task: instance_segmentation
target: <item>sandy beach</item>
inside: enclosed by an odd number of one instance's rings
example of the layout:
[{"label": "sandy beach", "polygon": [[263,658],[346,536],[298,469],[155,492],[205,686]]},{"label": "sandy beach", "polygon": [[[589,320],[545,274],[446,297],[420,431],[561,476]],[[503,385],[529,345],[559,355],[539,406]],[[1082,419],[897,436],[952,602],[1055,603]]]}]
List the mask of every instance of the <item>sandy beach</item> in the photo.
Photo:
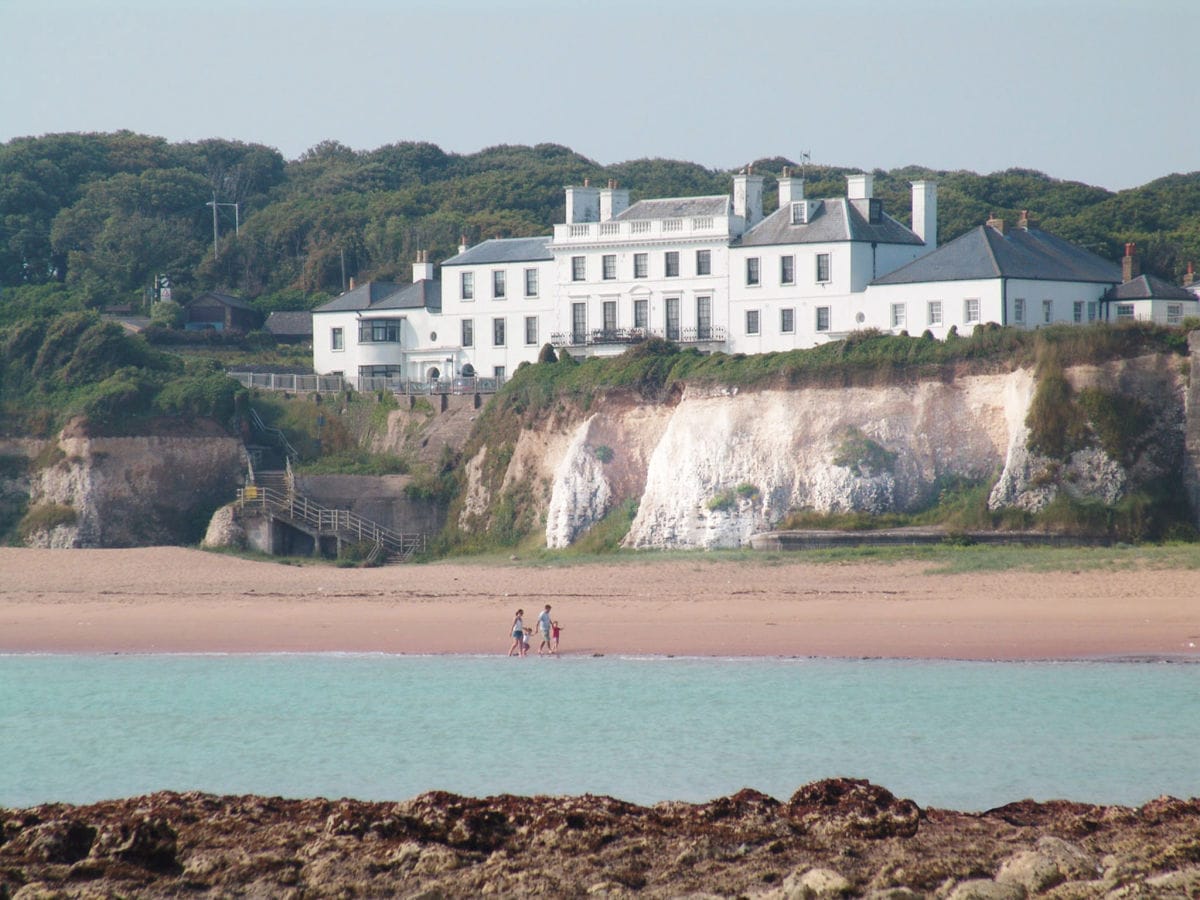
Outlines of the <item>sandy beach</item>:
[{"label": "sandy beach", "polygon": [[797,560],[754,562],[679,557],[574,565],[444,563],[364,569],[280,565],[179,548],[103,550],[43,550],[2,548],[0,552],[0,652],[257,652],[324,651],[449,654],[504,654],[514,610],[523,606],[529,627],[547,602],[562,625],[563,655],[817,656],[1020,659],[1157,656],[1200,660],[1200,575],[1174,570],[929,574],[925,563],[816,565]]}]

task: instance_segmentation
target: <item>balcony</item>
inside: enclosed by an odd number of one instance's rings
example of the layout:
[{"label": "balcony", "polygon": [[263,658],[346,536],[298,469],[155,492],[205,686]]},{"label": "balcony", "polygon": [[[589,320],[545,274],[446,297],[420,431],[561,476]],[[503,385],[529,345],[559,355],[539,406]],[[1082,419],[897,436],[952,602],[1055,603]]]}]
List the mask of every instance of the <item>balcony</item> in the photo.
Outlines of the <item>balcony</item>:
[{"label": "balcony", "polygon": [[557,348],[592,348],[613,347],[633,345],[652,337],[662,338],[679,344],[692,345],[712,344],[708,349],[719,349],[726,341],[725,329],[721,326],[711,326],[706,328],[634,328],[596,329],[588,331],[555,333],[551,335],[551,344]]}]

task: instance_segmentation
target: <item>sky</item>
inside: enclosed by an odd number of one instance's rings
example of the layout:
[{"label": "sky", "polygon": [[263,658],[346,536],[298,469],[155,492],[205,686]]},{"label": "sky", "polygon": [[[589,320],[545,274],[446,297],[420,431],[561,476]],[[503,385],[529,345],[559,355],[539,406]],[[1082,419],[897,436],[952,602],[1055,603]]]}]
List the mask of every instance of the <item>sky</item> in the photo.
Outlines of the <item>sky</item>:
[{"label": "sky", "polygon": [[219,138],[266,144],[293,160],[324,139],[365,151],[401,141],[431,141],[450,153],[469,153],[498,144],[560,143],[602,164],[649,157],[673,158],[727,170],[760,158],[810,156],[813,163],[883,170],[911,164],[984,173],[1019,167],[1119,191],[1168,174],[1200,170],[1200,0],[591,0],[0,0],[0,140],[58,132],[131,130],[177,141]]}]

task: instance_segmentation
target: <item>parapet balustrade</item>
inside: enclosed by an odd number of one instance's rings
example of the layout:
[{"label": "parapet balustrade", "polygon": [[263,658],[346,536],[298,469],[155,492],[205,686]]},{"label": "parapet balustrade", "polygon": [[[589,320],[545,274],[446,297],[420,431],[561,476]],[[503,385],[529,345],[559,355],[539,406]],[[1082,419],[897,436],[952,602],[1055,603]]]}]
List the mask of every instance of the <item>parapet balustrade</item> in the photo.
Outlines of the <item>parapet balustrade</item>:
[{"label": "parapet balustrade", "polygon": [[626,238],[651,239],[658,237],[668,237],[672,239],[695,237],[723,238],[729,236],[729,225],[727,219],[710,216],[704,216],[587,223],[563,224],[554,225],[554,244],[575,244],[601,240],[612,241]]}]

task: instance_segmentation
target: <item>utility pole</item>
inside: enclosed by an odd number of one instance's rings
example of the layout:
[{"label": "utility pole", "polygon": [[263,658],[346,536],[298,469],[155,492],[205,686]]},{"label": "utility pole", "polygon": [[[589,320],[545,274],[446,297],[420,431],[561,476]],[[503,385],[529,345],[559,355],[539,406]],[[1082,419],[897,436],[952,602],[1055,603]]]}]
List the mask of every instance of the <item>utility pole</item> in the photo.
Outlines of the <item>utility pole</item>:
[{"label": "utility pole", "polygon": [[214,259],[219,259],[218,207],[223,206],[233,206],[235,213],[235,236],[240,235],[240,216],[239,203],[235,202],[218,202],[215,191],[213,191],[213,200],[205,204],[212,207],[213,213],[213,230],[214,252]]}]

